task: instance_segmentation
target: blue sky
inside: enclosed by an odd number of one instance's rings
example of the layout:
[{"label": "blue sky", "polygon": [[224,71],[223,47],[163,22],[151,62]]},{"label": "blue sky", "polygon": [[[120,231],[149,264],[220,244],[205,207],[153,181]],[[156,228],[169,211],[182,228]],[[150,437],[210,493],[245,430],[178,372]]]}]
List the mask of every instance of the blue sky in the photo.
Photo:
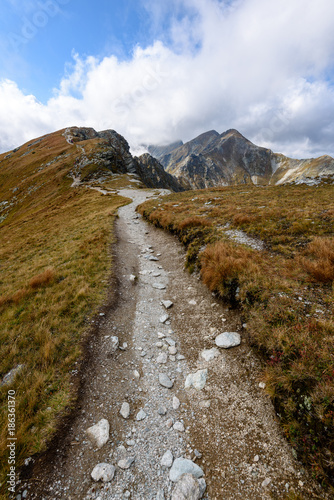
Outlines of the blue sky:
[{"label": "blue sky", "polygon": [[0,74],[17,82],[20,88],[35,95],[44,103],[51,97],[53,88],[60,83],[67,65],[72,63],[72,52],[79,53],[83,56],[93,55],[101,58],[115,53],[122,60],[130,57],[136,44],[145,45],[151,41],[150,25],[148,12],[140,6],[139,2],[134,0],[118,1],[99,0],[98,3],[89,1],[75,0],[28,1],[24,0],[2,0],[0,26],[2,47],[6,48],[2,52]]},{"label": "blue sky", "polygon": [[133,0],[118,1],[57,0],[0,0],[0,151],[8,150],[34,137],[71,125],[91,126],[97,129],[113,128],[123,135],[135,150],[146,143],[165,143],[179,139],[188,140],[210,128],[222,132],[229,128],[236,128],[253,142],[294,157],[307,157],[328,154],[334,156],[334,1],[328,0],[279,0],[272,2],[265,0]]}]

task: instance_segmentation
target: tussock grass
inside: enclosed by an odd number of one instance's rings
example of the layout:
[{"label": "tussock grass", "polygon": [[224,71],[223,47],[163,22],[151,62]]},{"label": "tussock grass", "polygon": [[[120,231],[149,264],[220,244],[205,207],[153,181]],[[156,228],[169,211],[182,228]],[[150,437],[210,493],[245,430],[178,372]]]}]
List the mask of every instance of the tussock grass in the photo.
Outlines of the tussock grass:
[{"label": "tussock grass", "polygon": [[[79,369],[83,354],[83,343],[88,331],[89,319],[96,313],[106,296],[111,264],[110,246],[113,240],[113,223],[116,209],[128,201],[117,195],[106,196],[84,187],[71,188],[72,179],[67,176],[77,154],[76,147],[67,144],[59,132],[44,138],[39,142],[33,159],[21,155],[29,150],[29,144],[23,147],[8,160],[4,161],[4,155],[0,156],[1,170],[0,199],[13,203],[8,215],[0,225],[0,380],[14,368],[23,365],[21,370],[10,384],[0,386],[0,483],[4,482],[8,472],[7,425],[8,406],[7,399],[8,390],[16,390],[16,465],[18,469],[27,457],[44,450],[64,415],[68,412],[76,397],[76,389],[73,383],[73,376]],[[51,161],[51,165],[44,167],[40,165]],[[6,488],[4,483],[0,492],[5,492]]]},{"label": "tussock grass", "polygon": [[307,272],[317,281],[325,283],[332,283],[334,280],[334,238],[332,237],[322,238],[318,237],[308,244],[305,253],[309,258],[302,259],[303,265]]},{"label": "tussock grass", "polygon": [[[144,203],[137,209],[151,222],[176,234],[187,248],[187,265],[191,271],[197,269],[206,285],[223,299],[238,307],[247,325],[244,335],[261,357],[263,364],[263,377],[281,420],[284,431],[301,459],[312,469],[314,476],[330,488],[334,487],[334,305],[333,267],[334,263],[334,187],[328,183],[316,187],[287,185],[263,187],[239,186],[180,193]],[[237,229],[254,238],[260,239],[264,244],[264,251],[254,250],[229,239],[226,229]],[[188,220],[197,220],[199,225],[191,227]],[[212,223],[200,225],[201,220]]]},{"label": "tussock grass", "polygon": [[228,242],[218,241],[208,246],[200,255],[199,260],[201,271],[201,276],[203,281],[211,291],[216,292],[222,297],[228,298],[232,303],[235,299],[235,294],[241,279],[247,276],[255,276],[259,272],[259,267],[255,260],[259,261],[254,251],[241,247],[236,247]]}]

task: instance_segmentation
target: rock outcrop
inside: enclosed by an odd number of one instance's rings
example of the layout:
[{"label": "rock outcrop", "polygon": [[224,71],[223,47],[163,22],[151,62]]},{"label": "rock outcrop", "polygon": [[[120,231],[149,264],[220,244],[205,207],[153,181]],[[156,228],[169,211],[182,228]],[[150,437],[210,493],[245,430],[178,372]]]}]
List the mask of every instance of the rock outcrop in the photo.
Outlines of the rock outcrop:
[{"label": "rock outcrop", "polygon": [[[119,134],[113,130],[108,130],[97,132],[92,128],[79,127],[70,127],[65,130],[64,135],[69,144],[75,144],[84,148],[84,159],[83,166],[87,167],[90,164],[97,164],[115,173],[132,174],[137,175],[139,180],[147,187],[152,188],[156,188],[169,189],[173,191],[181,191],[185,188],[171,174],[167,173],[157,160],[147,153],[138,157],[132,157],[128,142]],[[89,150],[85,147],[89,145]],[[189,185],[185,183],[186,188]]]},{"label": "rock outcrop", "polygon": [[221,134],[215,131],[209,131],[188,142],[173,149],[172,146],[161,148],[151,146],[149,150],[156,155],[159,161],[169,173],[174,175],[185,188],[200,189],[210,187],[251,183],[261,185],[289,183],[293,182],[300,183],[315,184],[326,178],[334,179],[334,159],[328,156],[324,156],[316,159],[299,160],[288,158],[283,155],[274,153],[269,149],[256,146],[236,130],[231,129]]},{"label": "rock outcrop", "polygon": [[136,163],[136,172],[141,180],[147,187],[154,188],[165,188],[170,189],[177,192],[185,190],[181,184],[175,177],[164,170],[163,166],[159,163],[157,159],[153,158],[150,154],[146,153],[138,157],[135,157]]}]

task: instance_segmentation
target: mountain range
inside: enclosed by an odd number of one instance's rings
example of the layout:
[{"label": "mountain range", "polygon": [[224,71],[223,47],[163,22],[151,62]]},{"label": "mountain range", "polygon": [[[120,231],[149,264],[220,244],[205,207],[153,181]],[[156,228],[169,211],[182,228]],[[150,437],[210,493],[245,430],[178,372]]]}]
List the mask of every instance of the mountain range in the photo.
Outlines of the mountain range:
[{"label": "mountain range", "polygon": [[95,189],[103,189],[104,181],[119,175],[129,176],[127,182],[151,188],[160,188],[175,191],[241,184],[272,185],[291,183],[316,185],[322,181],[334,182],[334,159],[326,155],[315,159],[296,160],[255,145],[233,129],[220,134],[215,131],[209,131],[184,144],[180,141],[165,146],[161,145],[147,147],[149,152],[137,157],[132,155],[126,139],[113,130],[97,132],[92,128],[69,127],[33,140],[9,152],[0,155],[0,224],[20,204],[20,200],[31,194],[43,184],[45,175],[50,179],[72,179],[73,186],[80,185]]},{"label": "mountain range", "polygon": [[212,187],[248,183],[259,185],[294,183],[316,184],[323,179],[334,179],[334,159],[329,156],[324,156],[314,159],[297,160],[273,152],[269,149],[261,147],[255,145],[233,128],[221,134],[213,130],[207,132],[184,144],[180,142],[165,146],[149,146],[148,151],[162,164],[166,171],[176,177],[185,189],[200,189]]}]

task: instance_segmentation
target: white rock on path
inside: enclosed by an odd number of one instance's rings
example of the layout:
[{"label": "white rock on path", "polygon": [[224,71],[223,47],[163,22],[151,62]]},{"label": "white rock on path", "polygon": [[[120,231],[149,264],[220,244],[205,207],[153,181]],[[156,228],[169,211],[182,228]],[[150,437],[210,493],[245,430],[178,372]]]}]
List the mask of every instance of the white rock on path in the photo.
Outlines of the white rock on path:
[{"label": "white rock on path", "polygon": [[181,422],[178,421],[173,425],[173,429],[179,432],[184,432],[185,428],[184,429],[184,424]]},{"label": "white rock on path", "polygon": [[119,345],[119,340],[117,336],[111,336],[110,339],[111,351],[114,352],[118,349]]},{"label": "white rock on path", "polygon": [[161,385],[166,388],[170,389],[173,387],[174,383],[165,373],[159,373],[159,381],[160,385]]},{"label": "white rock on path", "polygon": [[219,351],[217,348],[213,348],[208,350],[203,350],[201,353],[201,357],[206,361],[208,362],[219,356]]},{"label": "white rock on path", "polygon": [[94,481],[99,481],[108,482],[112,480],[114,476],[115,472],[115,468],[113,465],[105,463],[101,463],[97,465],[96,465],[91,473],[91,476]]},{"label": "white rock on path", "polygon": [[162,457],[160,462],[161,466],[170,468],[172,466],[173,462],[173,455],[171,451],[169,449]]},{"label": "white rock on path", "polygon": [[203,470],[195,463],[188,459],[181,458],[177,458],[174,462],[169,475],[171,482],[177,482],[180,477],[184,474],[190,473],[197,478],[201,478],[204,474]]},{"label": "white rock on path", "polygon": [[109,423],[106,419],[101,419],[97,424],[91,427],[86,430],[86,433],[91,440],[99,449],[103,447],[107,442],[109,438],[109,432],[110,428]]},{"label": "white rock on path", "polygon": [[137,422],[138,421],[141,421],[145,419],[147,415],[146,414],[144,411],[144,410],[141,409],[138,413],[136,417]]},{"label": "white rock on path", "polygon": [[129,457],[118,461],[117,463],[118,467],[124,470],[125,470],[129,469],[135,460],[135,457]]},{"label": "white rock on path", "polygon": [[204,369],[188,375],[185,382],[185,389],[189,388],[193,386],[194,388],[198,390],[202,390],[206,384],[208,371],[207,369]]},{"label": "white rock on path", "polygon": [[165,300],[161,301],[161,304],[167,309],[171,308],[173,306],[173,302],[169,300]]},{"label": "white rock on path", "polygon": [[234,347],[240,345],[241,341],[241,338],[239,333],[235,332],[224,332],[222,333],[216,337],[215,342],[218,347],[225,348],[229,348]]},{"label": "white rock on path", "polygon": [[126,419],[129,417],[130,413],[130,408],[129,403],[125,402],[124,402],[121,407],[120,413],[123,418]]},{"label": "white rock on path", "polygon": [[165,314],[159,318],[159,322],[163,324],[170,319],[170,318],[168,314]]},{"label": "white rock on path", "polygon": [[171,500],[198,500],[202,497],[203,493],[198,479],[191,474],[187,473],[188,474],[183,474],[177,482],[174,489],[172,493]]},{"label": "white rock on path", "polygon": [[159,355],[156,360],[156,363],[160,364],[164,364],[167,363],[167,353],[163,353],[159,354]]},{"label": "white rock on path", "polygon": [[166,289],[166,286],[164,284],[158,283],[153,283],[153,288],[157,289],[162,290]]},{"label": "white rock on path", "polygon": [[172,406],[174,410],[175,410],[179,409],[180,405],[180,400],[175,396],[174,395],[173,400]]}]

